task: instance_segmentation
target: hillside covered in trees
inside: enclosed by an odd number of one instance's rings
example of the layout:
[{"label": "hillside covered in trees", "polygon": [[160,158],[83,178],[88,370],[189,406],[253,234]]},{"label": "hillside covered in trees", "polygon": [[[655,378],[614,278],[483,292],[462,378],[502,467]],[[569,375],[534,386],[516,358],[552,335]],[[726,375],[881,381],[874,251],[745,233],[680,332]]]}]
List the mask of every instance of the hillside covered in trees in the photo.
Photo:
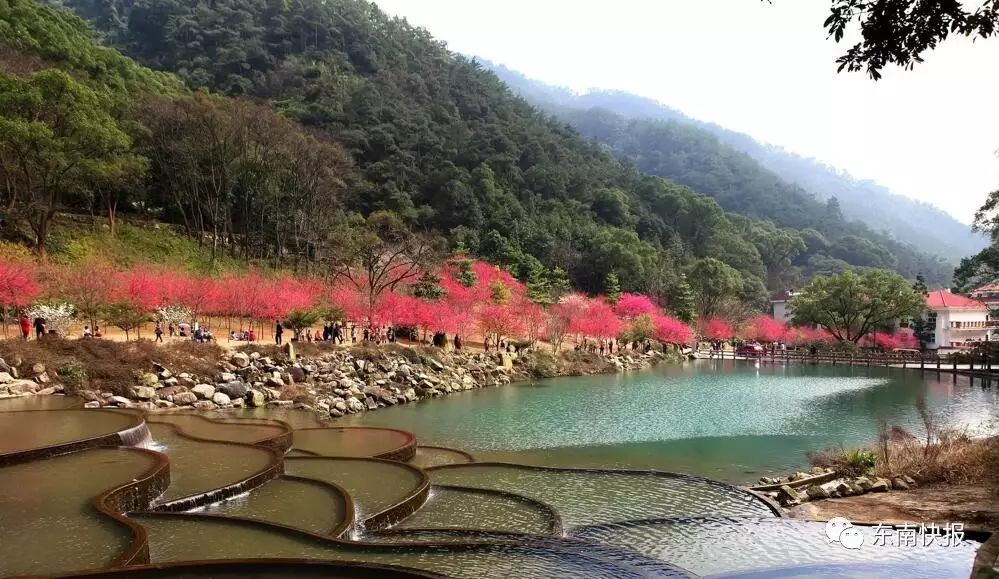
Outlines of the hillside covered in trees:
[{"label": "hillside covered in trees", "polygon": [[485,65],[530,102],[561,117],[583,133],[611,147],[617,155],[633,159],[641,170],[685,184],[718,200],[726,210],[772,219],[781,225],[798,228],[819,226],[828,216],[828,204],[833,198],[845,220],[864,223],[866,228],[853,223],[837,226],[839,234],[864,237],[898,257],[900,270],[937,254],[952,263],[985,247],[984,238],[939,209],[893,193],[872,182],[855,180],[846,174],[818,162],[757,142],[753,137],[690,118],[653,100],[622,92],[597,90],[581,94],[531,79],[504,66],[484,61]]},{"label": "hillside covered in trees", "polygon": [[68,0],[63,3],[92,22],[104,44],[122,49],[139,64],[95,43],[92,31],[70,14],[26,0],[0,0],[0,98],[13,105],[0,113],[6,138],[0,148],[6,214],[3,235],[46,249],[49,225],[59,210],[106,216],[113,230],[118,212],[176,223],[214,256],[265,262],[302,271],[328,272],[367,231],[373,212],[398,216],[378,221],[402,228],[396,239],[445,237],[450,246],[505,266],[520,279],[537,284],[565,273],[575,286],[592,293],[605,291],[612,276],[623,290],[644,292],[667,304],[721,290],[732,300],[762,308],[767,290],[795,282],[801,264],[808,273],[890,264],[906,275],[949,276],[949,271],[902,260],[860,236],[842,235],[840,217],[814,227],[728,214],[715,200],[625,164],[560,121],[537,111],[476,63],[450,53],[442,42],[360,0],[270,2],[147,0]]}]

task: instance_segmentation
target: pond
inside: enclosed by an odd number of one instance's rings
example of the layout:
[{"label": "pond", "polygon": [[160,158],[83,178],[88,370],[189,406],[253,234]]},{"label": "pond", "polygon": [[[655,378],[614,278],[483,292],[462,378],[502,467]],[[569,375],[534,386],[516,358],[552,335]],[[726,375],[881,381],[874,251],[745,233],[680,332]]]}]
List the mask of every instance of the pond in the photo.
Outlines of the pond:
[{"label": "pond", "polygon": [[999,384],[941,373],[893,368],[761,364],[752,362],[704,360],[632,374],[563,378],[467,392],[421,404],[400,406],[348,417],[336,424],[393,427],[414,433],[422,444],[449,446],[471,451],[477,459],[555,466],[650,468],[695,474],[737,483],[755,482],[760,476],[802,468],[808,464],[805,452],[830,447],[863,445],[876,441],[880,419],[918,435],[924,432],[915,403],[922,396],[938,424],[982,434],[999,427]]}]

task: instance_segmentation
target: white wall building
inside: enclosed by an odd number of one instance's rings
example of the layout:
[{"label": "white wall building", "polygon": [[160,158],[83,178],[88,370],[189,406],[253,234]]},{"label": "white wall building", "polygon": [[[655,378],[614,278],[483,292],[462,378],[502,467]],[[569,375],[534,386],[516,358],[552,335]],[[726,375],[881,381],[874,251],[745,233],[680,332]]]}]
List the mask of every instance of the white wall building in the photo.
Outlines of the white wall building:
[{"label": "white wall building", "polygon": [[991,332],[998,324],[990,319],[988,307],[982,302],[944,290],[930,291],[926,299],[928,309],[927,318],[934,330],[927,345],[928,348],[944,353],[968,349],[977,342],[991,339]]},{"label": "white wall building", "polygon": [[789,306],[789,301],[796,294],[792,291],[786,291],[777,294],[771,297],[771,315],[776,321],[787,324],[792,316],[792,312]]}]

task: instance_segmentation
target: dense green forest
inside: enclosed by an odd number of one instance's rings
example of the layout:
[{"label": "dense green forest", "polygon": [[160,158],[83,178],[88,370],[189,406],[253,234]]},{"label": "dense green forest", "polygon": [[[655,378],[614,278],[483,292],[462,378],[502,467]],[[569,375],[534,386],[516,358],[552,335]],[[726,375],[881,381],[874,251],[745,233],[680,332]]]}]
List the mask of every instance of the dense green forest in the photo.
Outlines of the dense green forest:
[{"label": "dense green forest", "polygon": [[561,267],[579,289],[599,293],[613,271],[624,290],[642,291],[668,302],[689,293],[684,271],[721,271],[742,303],[762,308],[767,291],[797,282],[802,264],[807,272],[837,271],[848,263],[860,266],[892,265],[909,275],[929,269],[905,265],[863,236],[843,235],[836,227],[845,223],[831,205],[829,222],[784,222],[762,212],[727,213],[714,199],[639,170],[513,94],[491,71],[448,51],[443,43],[360,0],[286,1],[71,0],[63,2],[96,25],[100,41],[119,48],[143,66],[93,42],[92,33],[75,17],[29,0],[0,0],[0,101],[17,104],[0,111],[0,128],[7,136],[0,145],[0,176],[6,184],[4,234],[46,248],[48,227],[57,210],[105,214],[113,224],[119,212],[175,222],[214,254],[321,272],[343,241],[356,235],[364,216],[383,209],[399,215],[407,228],[421,235],[445,235],[451,245],[505,266],[525,281]]},{"label": "dense green forest", "polygon": [[[978,251],[986,245],[985,238],[940,209],[894,193],[872,182],[856,180],[845,173],[811,159],[806,159],[779,148],[762,144],[747,135],[689,117],[654,100],[619,91],[594,90],[581,94],[533,80],[503,66],[484,61],[485,65],[531,103],[566,117],[572,123],[596,124],[595,129],[605,129],[597,137],[606,133],[606,112],[616,113],[628,121],[628,127],[640,127],[643,139],[628,144],[632,148],[646,146],[669,147],[666,151],[650,152],[649,166],[641,168],[672,179],[715,197],[726,209],[767,215],[787,225],[822,213],[820,205],[835,196],[845,219],[865,223],[871,231],[851,233],[869,237],[871,232],[884,233],[878,243],[887,235],[924,253],[941,256],[953,262]],[[896,254],[906,250],[895,244],[888,248]],[[656,133],[659,138],[649,143],[649,133]],[[805,204],[789,210],[789,202]],[[731,175],[738,176],[734,184]]]}]

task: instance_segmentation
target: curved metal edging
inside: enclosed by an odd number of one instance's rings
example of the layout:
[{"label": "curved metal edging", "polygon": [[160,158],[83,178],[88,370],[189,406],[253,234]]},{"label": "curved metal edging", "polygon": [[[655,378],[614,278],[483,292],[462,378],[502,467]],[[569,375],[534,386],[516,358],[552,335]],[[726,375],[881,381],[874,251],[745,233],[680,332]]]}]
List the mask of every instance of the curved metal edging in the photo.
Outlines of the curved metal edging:
[{"label": "curved metal edging", "polygon": [[746,495],[763,503],[777,518],[781,518],[785,515],[776,504],[742,487],[695,475],[654,470],[611,469],[601,468],[577,468],[551,467],[499,462],[477,462],[466,464],[443,465],[426,468],[427,472],[447,469],[477,467],[502,467],[529,470],[553,472],[575,472],[611,474],[625,474],[648,475],[666,478],[672,478],[699,482],[722,488]]},{"label": "curved metal edging", "polygon": [[122,450],[140,452],[153,457],[156,463],[150,470],[132,481],[98,495],[93,502],[97,511],[129,529],[133,537],[132,545],[114,560],[112,566],[125,566],[137,563],[149,563],[148,537],[145,528],[124,516],[123,513],[140,508],[148,508],[152,501],[166,490],[170,481],[169,459],[165,454],[145,448],[118,447]]},{"label": "curved metal edging", "polygon": [[198,560],[164,564],[151,564],[66,574],[60,577],[112,577],[141,575],[151,577],[174,576],[174,572],[180,570],[196,574],[203,571],[210,577],[212,572],[243,571],[248,575],[255,571],[268,570],[286,572],[293,576],[297,571],[320,570],[329,570],[330,574],[346,571],[355,572],[358,579],[408,579],[412,578],[435,579],[446,579],[445,575],[393,565],[360,563],[328,560],[288,558],[263,558],[255,559]]},{"label": "curved metal edging", "polygon": [[[294,429],[285,421],[255,418],[243,419],[228,418],[224,419],[215,419],[207,417],[197,412],[185,411],[165,412],[146,413],[147,421],[162,424],[174,424],[156,419],[157,416],[181,415],[194,417],[212,424],[233,425],[237,426],[242,425],[271,426],[279,428],[283,431],[273,436],[268,436],[254,441],[246,442],[231,441],[222,439],[206,439],[211,441],[226,442],[233,442],[239,444],[248,444],[275,448],[283,453],[291,448]],[[190,437],[195,437],[189,434]]]},{"label": "curved metal edging", "polygon": [[[289,457],[284,461],[341,460],[357,460],[389,464],[416,472],[420,476],[420,481],[415,491],[408,495],[401,501],[387,508],[366,517],[362,522],[367,528],[378,529],[387,527],[400,521],[414,512],[424,504],[430,492],[430,478],[424,470],[406,463],[386,459],[367,457],[308,456],[302,457]],[[345,493],[350,500],[352,510],[354,510],[353,500],[349,493]]]},{"label": "curved metal edging", "polygon": [[417,451],[421,448],[440,450],[442,450],[460,455],[467,459],[467,463],[455,463],[458,464],[467,464],[476,462],[474,456],[469,452],[459,449],[445,446],[433,445],[423,445],[417,444]]},{"label": "curved metal edging", "polygon": [[[496,495],[523,503],[542,511],[550,526],[548,533],[553,536],[565,537],[565,532],[561,516],[555,508],[542,501],[512,492],[502,490],[477,488],[454,485],[431,485],[431,491],[435,488],[440,489],[451,490],[484,495]],[[384,533],[391,532],[420,531],[454,530],[456,527],[424,528],[414,528],[407,529],[395,529],[380,531]],[[478,531],[495,532],[488,529],[474,529]],[[522,533],[529,536],[531,533]],[[459,529],[463,530],[474,530],[472,529]],[[400,523],[406,520],[402,519]]]},{"label": "curved metal edging", "polygon": [[[567,553],[621,568],[630,568],[623,563],[593,555],[594,552],[608,551],[599,546],[576,539],[549,537],[542,535],[528,535],[512,533],[493,533],[489,541],[461,542],[420,541],[401,544],[380,542],[346,541],[278,524],[237,517],[231,517],[202,513],[145,512],[136,514],[158,518],[173,518],[195,520],[217,520],[241,525],[261,527],[275,531],[289,533],[311,541],[336,547],[398,554],[402,552],[424,552],[429,549],[439,552],[455,552],[472,551],[487,547],[518,547],[528,549],[547,549],[553,552]],[[637,560],[641,560],[644,566],[659,565],[692,577],[698,576],[666,562],[650,559],[641,555],[628,552],[627,554]],[[579,550],[566,550],[564,545],[560,545],[555,541],[563,541]],[[479,531],[472,531],[471,534],[481,534],[484,538],[489,534]],[[526,539],[534,543],[523,542]],[[244,561],[239,558],[232,561]],[[622,553],[618,549],[614,553]]]},{"label": "curved metal edging", "polygon": [[349,494],[338,484],[326,481],[300,476],[285,474],[281,474],[279,479],[293,480],[305,483],[328,487],[342,498],[344,505],[344,514],[343,519],[329,531],[328,535],[335,538],[341,538],[348,533],[353,527],[356,514],[353,501]]},{"label": "curved metal edging", "polygon": [[271,453],[273,460],[269,466],[246,478],[236,482],[204,492],[175,499],[153,507],[153,511],[182,511],[216,502],[258,487],[283,473],[283,453],[275,448],[231,441],[224,441],[199,437],[184,432],[179,426],[168,422],[159,422],[152,420],[151,422],[171,428],[178,435],[193,440],[209,443],[252,448],[258,450]]},{"label": "curved metal edging", "polygon": [[[128,446],[127,440],[141,440],[149,434],[144,420],[141,416],[129,413],[107,410],[107,412],[133,419],[133,423],[124,429],[87,438],[0,454],[0,467],[29,461],[42,459],[92,448]],[[44,410],[0,411],[0,421],[5,413],[23,415],[38,412],[53,414],[64,412],[89,412],[82,409],[70,408],[71,409]]]},{"label": "curved metal edging", "polygon": [[398,429],[381,427],[370,427],[360,426],[356,427],[336,426],[330,427],[313,427],[297,429],[294,431],[298,432],[317,431],[323,430],[330,431],[334,430],[339,431],[385,431],[403,434],[407,441],[403,445],[392,450],[377,454],[370,458],[390,460],[400,462],[405,462],[410,460],[415,456],[417,443],[415,435],[410,432]]}]

